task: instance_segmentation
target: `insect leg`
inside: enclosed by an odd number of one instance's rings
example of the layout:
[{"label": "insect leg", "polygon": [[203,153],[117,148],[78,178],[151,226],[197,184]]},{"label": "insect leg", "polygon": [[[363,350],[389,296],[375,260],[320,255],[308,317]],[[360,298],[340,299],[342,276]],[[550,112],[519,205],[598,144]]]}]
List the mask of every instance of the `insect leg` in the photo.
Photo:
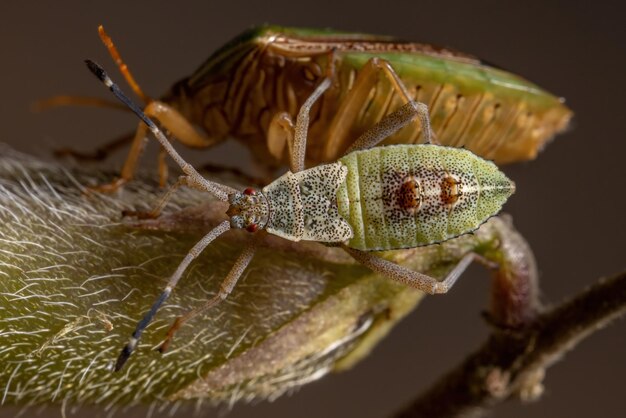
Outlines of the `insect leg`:
[{"label": "insect leg", "polygon": [[[393,108],[394,102],[400,101],[399,105],[406,103],[414,99],[396,73],[388,61],[376,57],[369,60],[359,71],[352,87],[346,94],[332,121],[328,130],[329,135],[324,144],[322,160],[335,160],[341,156],[352,140],[360,135],[364,131],[378,122],[389,112],[389,107]],[[427,115],[419,118],[422,123],[429,123]],[[429,135],[430,129],[421,129],[423,136]],[[415,139],[409,139],[409,142],[417,141],[418,132],[416,128]]]},{"label": "insect leg", "polygon": [[292,155],[292,151],[294,131],[294,125],[292,117],[286,112],[277,112],[272,118],[268,127],[267,140],[267,145],[269,153],[280,162],[285,154],[285,147],[287,147],[287,155]]},{"label": "insect leg", "polygon": [[473,253],[466,254],[441,282],[432,277],[406,268],[377,256],[373,254],[348,247],[342,244],[342,248],[358,261],[375,272],[379,273],[388,278],[415,288],[429,294],[437,294],[446,293],[455,283],[460,276],[477,256]]},{"label": "insect leg", "polygon": [[[221,184],[204,179],[195,169],[195,168],[185,161],[173,147],[165,135],[151,119],[134,103],[130,100],[110,78],[100,66],[92,61],[86,59],[86,63],[90,71],[104,83],[116,97],[132,110],[145,124],[159,142],[165,151],[171,156],[188,178],[189,183],[200,189],[210,192],[219,199],[223,201],[228,201],[228,195],[237,192],[237,190]],[[153,102],[150,104],[156,104],[160,102]]]},{"label": "insect leg", "polygon": [[312,107],[318,99],[330,86],[332,81],[331,77],[326,77],[321,82],[307,99],[300,109],[295,123],[294,134],[293,147],[290,147],[290,165],[291,171],[295,173],[304,170],[305,166],[305,158],[307,138],[310,111]]},{"label": "insect leg", "polygon": [[[327,59],[325,75],[321,82],[311,94],[300,109],[297,119],[301,120],[301,125],[295,124],[291,115],[287,112],[279,112],[273,115],[268,128],[266,143],[270,154],[279,161],[283,160],[286,146],[287,148],[291,169],[293,173],[304,169],[304,161],[306,150],[307,137],[310,111],[315,102],[330,86],[335,77],[336,55],[336,49],[331,49],[325,54]],[[294,139],[296,129],[304,130],[302,137]],[[302,161],[300,168],[296,170],[298,158]]]},{"label": "insect leg", "polygon": [[404,84],[388,61],[384,60],[379,60],[374,57],[371,61],[376,62],[379,67],[386,76],[390,78],[396,90],[401,93],[402,98],[407,101],[414,103],[416,113],[420,120],[422,134],[424,138],[424,143],[430,144],[432,141],[432,130],[430,124],[430,119],[427,105],[420,102],[412,101],[410,96]]},{"label": "insect leg", "polygon": [[133,216],[139,219],[154,219],[160,216],[163,209],[167,204],[171,198],[174,192],[181,186],[188,184],[186,176],[180,176],[176,183],[169,187],[165,194],[161,198],[157,204],[152,210],[148,212],[136,211],[123,211],[123,216]]},{"label": "insect leg", "polygon": [[[98,29],[99,36],[127,82],[135,93],[146,105],[144,112],[148,116],[156,119],[181,142],[191,147],[208,147],[219,141],[208,137],[198,132],[186,118],[171,106],[163,102],[153,100],[143,92],[122,58],[112,40],[105,31],[101,24]],[[145,146],[145,129],[138,128],[132,143],[131,149],[125,162],[119,179],[96,188],[97,190],[105,192],[114,192],[121,186],[132,179],[140,156]],[[167,167],[162,157],[164,152],[161,149],[159,159],[159,179],[162,186],[167,182]]]},{"label": "insect leg", "polygon": [[37,112],[41,111],[45,111],[52,108],[66,106],[103,107],[127,111],[128,109],[123,105],[116,102],[95,97],[85,96],[59,95],[43,99],[37,100],[32,106],[32,110]]},{"label": "insect leg", "polygon": [[257,236],[246,244],[246,246],[241,254],[236,261],[228,274],[221,284],[218,293],[212,298],[207,301],[202,305],[186,313],[185,315],[178,317],[170,328],[164,341],[158,349],[162,353],[166,351],[172,340],[175,333],[183,324],[213,307],[217,305],[228,297],[252,259],[255,253],[258,243]]},{"label": "insect leg", "polygon": [[416,115],[428,122],[421,122],[425,126],[430,130],[430,124],[428,120],[428,107],[423,103],[410,101],[392,113],[388,114],[379,122],[366,131],[346,150],[346,154],[354,151],[372,148],[383,140],[392,135],[412,121]]},{"label": "insect leg", "polygon": [[[177,111],[170,106],[160,101],[152,101],[145,108],[143,113],[148,117],[157,119],[163,127],[171,132],[178,140],[186,145],[198,147],[202,147],[209,146],[217,141],[207,139],[202,135]],[[139,159],[144,151],[147,140],[147,128],[145,124],[140,122],[133,138],[130,150],[122,168],[119,178],[108,184],[104,184],[93,188],[99,191],[109,193],[115,192],[120,187],[133,179]],[[165,184],[167,179],[167,169],[162,159],[159,159],[159,163],[160,185]],[[164,150],[159,151],[162,154]]]},{"label": "insect leg", "polygon": [[142,90],[132,75],[126,64],[125,64],[111,38],[105,31],[102,24],[98,28],[99,37],[107,49],[111,57],[118,67],[120,71],[131,88],[140,99],[145,103],[149,103],[151,100]]},{"label": "insect leg", "polygon": [[70,156],[78,160],[85,161],[103,161],[113,152],[131,142],[134,136],[132,132],[114,139],[95,149],[95,151],[89,152],[83,152],[75,150],[71,148],[59,148],[52,151],[56,157],[63,157]]},{"label": "insect leg", "polygon": [[152,320],[160,307],[170,295],[183,273],[192,261],[214,240],[222,234],[230,229],[230,221],[224,221],[204,236],[188,253],[170,278],[164,290],[143,318],[138,323],[128,342],[122,350],[117,360],[115,367],[115,371],[120,371],[136,347],[139,340],[144,330]]}]

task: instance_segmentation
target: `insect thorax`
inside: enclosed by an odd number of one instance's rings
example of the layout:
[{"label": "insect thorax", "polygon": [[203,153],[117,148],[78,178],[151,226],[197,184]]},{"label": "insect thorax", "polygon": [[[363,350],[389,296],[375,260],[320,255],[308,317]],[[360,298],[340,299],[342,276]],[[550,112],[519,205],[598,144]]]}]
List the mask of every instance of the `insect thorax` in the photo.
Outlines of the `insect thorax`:
[{"label": "insect thorax", "polygon": [[306,240],[325,242],[344,242],[353,236],[350,224],[339,214],[337,206],[337,189],[345,181],[347,174],[347,167],[340,163],[334,163],[316,167],[296,173],[288,172],[263,189],[263,193],[266,197],[270,208],[269,220],[266,228],[268,232],[293,241]]}]

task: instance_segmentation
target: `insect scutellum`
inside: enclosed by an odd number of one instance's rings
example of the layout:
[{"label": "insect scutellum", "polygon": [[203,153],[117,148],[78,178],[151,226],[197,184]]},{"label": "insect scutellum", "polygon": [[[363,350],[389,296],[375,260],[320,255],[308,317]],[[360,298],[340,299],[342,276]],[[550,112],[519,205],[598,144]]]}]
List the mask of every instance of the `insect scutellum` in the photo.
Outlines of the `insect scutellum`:
[{"label": "insect scutellum", "polygon": [[[446,293],[454,284],[460,275],[477,256],[473,253],[466,253],[442,281],[388,261],[376,255],[372,251],[402,249],[441,242],[475,230],[490,217],[496,214],[516,187],[492,162],[484,160],[467,150],[431,144],[375,146],[419,116],[425,139],[431,138],[427,105],[411,101],[384,117],[353,142],[348,154],[335,162],[305,169],[304,165],[309,113],[316,100],[330,87],[330,77],[322,80],[301,109],[291,135],[291,170],[258,191],[251,188],[242,191],[205,179],[177,153],[159,127],[137,106],[128,99],[97,64],[87,60],[88,68],[124,103],[145,123],[165,150],[180,167],[184,174],[168,192],[157,208],[162,208],[175,188],[182,185],[208,192],[231,205],[226,213],[230,218],[221,222],[194,245],[171,276],[164,290],[138,325],[117,359],[115,370],[121,369],[136,347],[144,330],[167,299],[189,265],[211,242],[231,228],[243,228],[252,233],[262,231],[293,241],[305,240],[336,244],[358,261],[381,275],[431,294]],[[163,351],[168,347],[176,330],[186,322],[221,302],[229,295],[252,259],[259,244],[258,234],[253,234],[219,288],[217,294],[202,305],[177,318],[159,349]]]}]

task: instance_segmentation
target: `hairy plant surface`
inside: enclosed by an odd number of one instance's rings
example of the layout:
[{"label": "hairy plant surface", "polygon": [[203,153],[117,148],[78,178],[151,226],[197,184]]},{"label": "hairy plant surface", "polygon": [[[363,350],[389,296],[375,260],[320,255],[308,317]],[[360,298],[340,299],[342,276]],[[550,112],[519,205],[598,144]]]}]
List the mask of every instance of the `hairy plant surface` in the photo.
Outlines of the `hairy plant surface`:
[{"label": "hairy plant surface", "polygon": [[[113,363],[136,323],[156,298],[168,277],[197,239],[224,217],[224,206],[206,194],[182,189],[161,218],[145,222],[122,218],[122,210],[149,209],[160,194],[152,183],[139,180],[114,196],[85,192],[84,185],[104,180],[95,172],[68,170],[2,149],[0,160],[0,393],[3,404],[91,403],[113,408],[123,405],[200,398],[216,401],[274,397],[336,369],[348,367],[363,357],[390,327],[415,307],[424,294],[380,277],[356,263],[341,250],[314,243],[292,243],[270,235],[228,300],[182,328],[164,356],[154,351],[175,317],[213,296],[249,234],[233,230],[210,246],[191,266],[165,306],[146,331],[138,349],[122,372],[112,373]],[[385,254],[404,265],[442,278],[467,251],[476,251],[499,263],[497,289],[513,288],[515,279],[521,276],[525,282],[535,283],[535,266],[527,245],[506,220],[494,217],[475,233],[444,244]],[[534,305],[533,286],[518,286],[521,293],[505,291],[524,306],[511,315],[495,302],[491,312],[508,322],[519,321]]]}]

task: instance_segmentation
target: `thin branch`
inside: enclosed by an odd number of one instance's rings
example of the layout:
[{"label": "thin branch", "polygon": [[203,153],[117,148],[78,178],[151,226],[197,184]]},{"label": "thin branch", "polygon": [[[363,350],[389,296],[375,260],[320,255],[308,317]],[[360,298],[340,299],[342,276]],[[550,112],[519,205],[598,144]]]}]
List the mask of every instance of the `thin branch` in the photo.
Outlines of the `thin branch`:
[{"label": "thin branch", "polygon": [[522,331],[496,330],[481,348],[444,376],[424,393],[420,394],[409,406],[397,413],[395,417],[457,417],[480,416],[495,404],[512,396],[518,396],[524,399],[532,399],[541,395],[544,371],[586,337],[626,313],[626,271],[611,278],[600,280],[568,301],[541,314]]}]

